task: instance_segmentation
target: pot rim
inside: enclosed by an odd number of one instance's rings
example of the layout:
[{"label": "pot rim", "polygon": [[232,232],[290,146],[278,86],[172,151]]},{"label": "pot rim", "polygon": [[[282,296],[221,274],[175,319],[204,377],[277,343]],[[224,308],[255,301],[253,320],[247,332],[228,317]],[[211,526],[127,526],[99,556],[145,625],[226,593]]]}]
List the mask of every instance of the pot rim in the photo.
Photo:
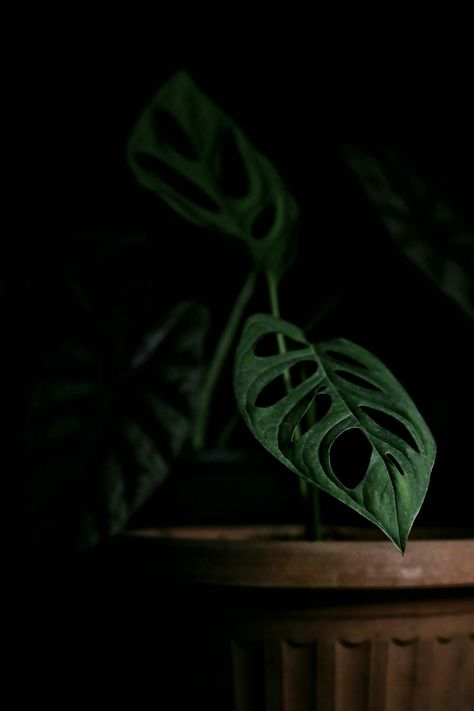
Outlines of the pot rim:
[{"label": "pot rim", "polygon": [[155,546],[157,564],[161,573],[179,582],[211,585],[266,588],[369,589],[440,588],[474,587],[474,538],[440,538],[440,529],[435,530],[435,539],[410,540],[403,557],[389,540],[334,540],[308,541],[297,538],[303,530],[301,526],[187,527],[127,531],[127,539]]}]

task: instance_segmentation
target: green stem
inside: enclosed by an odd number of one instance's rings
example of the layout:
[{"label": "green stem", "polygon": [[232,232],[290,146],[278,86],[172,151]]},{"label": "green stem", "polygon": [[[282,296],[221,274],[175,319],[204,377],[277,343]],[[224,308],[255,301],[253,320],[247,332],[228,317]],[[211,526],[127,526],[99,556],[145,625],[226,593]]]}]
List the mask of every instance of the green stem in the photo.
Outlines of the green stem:
[{"label": "green stem", "polygon": [[[272,316],[280,317],[280,313],[277,286],[277,281],[272,273],[267,273],[267,279]],[[282,354],[287,352],[285,340],[283,334],[277,332],[277,341],[279,352]],[[308,483],[303,479],[299,477],[299,482],[300,492],[303,498],[307,499],[308,495]],[[283,374],[286,391],[290,393],[291,387],[291,380],[289,370],[285,370]],[[298,425],[295,431],[295,435],[298,436]]]},{"label": "green stem", "polygon": [[[267,273],[267,279],[272,316],[280,317],[279,298],[278,300],[277,281],[272,273]],[[277,340],[279,352],[283,354],[287,351],[284,337],[282,333],[277,333]],[[288,392],[291,388],[290,375],[288,369],[284,374],[285,385]]]},{"label": "green stem", "polygon": [[246,306],[254,292],[256,280],[256,272],[250,272],[237,298],[225,327],[217,344],[201,393],[197,409],[193,441],[194,450],[202,449],[206,440],[212,397],[221,372],[240,323]]},{"label": "green stem", "polygon": [[322,540],[322,527],[320,515],[320,494],[319,489],[315,486],[310,486],[308,493],[308,501],[310,508],[309,522],[307,536],[311,540]]},{"label": "green stem", "polygon": [[222,429],[219,435],[216,440],[216,449],[224,449],[227,445],[227,444],[237,425],[240,420],[240,414],[237,410],[226,423]]}]

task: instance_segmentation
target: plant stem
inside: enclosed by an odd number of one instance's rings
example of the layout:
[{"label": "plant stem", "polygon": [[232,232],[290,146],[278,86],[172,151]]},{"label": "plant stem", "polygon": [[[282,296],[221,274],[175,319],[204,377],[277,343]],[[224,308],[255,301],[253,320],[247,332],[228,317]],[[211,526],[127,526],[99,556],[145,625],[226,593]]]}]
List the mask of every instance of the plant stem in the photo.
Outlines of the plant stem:
[{"label": "plant stem", "polygon": [[308,501],[310,509],[309,513],[308,522],[307,536],[309,540],[322,540],[322,528],[320,514],[320,496],[319,489],[315,486],[308,486]]},{"label": "plant stem", "polygon": [[256,280],[256,272],[251,272],[246,279],[239,293],[224,329],[220,337],[213,355],[201,393],[197,409],[193,439],[194,450],[202,449],[206,440],[212,397],[221,372],[240,323],[246,306],[254,292]]},{"label": "plant stem", "polygon": [[[266,273],[267,279],[272,316],[280,317],[280,313],[277,286],[277,281],[272,273]],[[282,354],[287,352],[285,340],[283,334],[277,332],[277,341],[279,352]],[[300,492],[303,498],[308,499],[308,483],[303,479],[299,477],[299,482]],[[290,393],[291,387],[291,380],[288,368],[283,374],[286,391]],[[298,436],[299,429],[297,425],[294,435]]]},{"label": "plant stem", "polygon": [[216,440],[216,449],[224,449],[226,446],[230,437],[235,429],[237,424],[240,420],[240,415],[238,411],[237,411],[232,414],[231,418],[227,421]]},{"label": "plant stem", "polygon": [[[277,281],[272,273],[266,273],[267,279],[271,309],[272,316],[280,317],[279,298],[278,300]],[[287,352],[284,335],[280,333],[277,333],[277,341],[279,352],[282,354]],[[287,369],[283,374],[286,389],[288,393],[291,388],[290,372]]]}]

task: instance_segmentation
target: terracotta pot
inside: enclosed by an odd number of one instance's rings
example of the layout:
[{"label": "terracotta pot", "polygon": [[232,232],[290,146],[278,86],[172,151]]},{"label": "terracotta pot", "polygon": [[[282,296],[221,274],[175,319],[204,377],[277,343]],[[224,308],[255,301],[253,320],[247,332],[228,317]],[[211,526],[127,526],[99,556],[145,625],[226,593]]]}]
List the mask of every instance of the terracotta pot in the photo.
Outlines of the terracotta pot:
[{"label": "terracotta pot", "polygon": [[363,540],[310,542],[297,539],[298,527],[261,528],[217,528],[152,530],[133,532],[127,537],[130,550],[142,550],[149,565],[158,567],[160,578],[174,589],[165,627],[177,643],[169,656],[185,668],[195,668],[193,699],[205,709],[248,711],[472,711],[474,707],[474,540],[411,540],[403,558],[388,540]]}]

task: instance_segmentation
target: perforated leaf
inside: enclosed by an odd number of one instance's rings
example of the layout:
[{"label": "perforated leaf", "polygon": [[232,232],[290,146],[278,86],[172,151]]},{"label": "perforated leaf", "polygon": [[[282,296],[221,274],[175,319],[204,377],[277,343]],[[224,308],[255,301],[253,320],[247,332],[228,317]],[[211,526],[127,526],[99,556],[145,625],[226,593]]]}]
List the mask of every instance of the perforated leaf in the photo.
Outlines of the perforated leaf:
[{"label": "perforated leaf", "polygon": [[186,72],[182,71],[174,75],[158,92],[140,116],[131,136],[128,148],[128,160],[137,178],[142,185],[156,194],[184,218],[197,225],[237,238],[245,243],[254,266],[272,273],[278,278],[290,264],[298,213],[297,205],[273,165],[255,149],[236,124],[217,106],[204,95]]},{"label": "perforated leaf", "polygon": [[[246,321],[236,355],[235,368],[235,392],[239,408],[250,430],[266,449],[291,470],[335,497],[377,525],[403,553],[409,532],[425,496],[436,450],[432,435],[409,395],[382,362],[364,348],[344,339],[335,339],[315,344],[308,342],[301,330],[289,323],[272,316],[257,314]],[[366,470],[355,485],[348,484],[335,467],[335,450],[355,433],[368,445],[369,455]],[[291,381],[287,392],[278,392],[273,388],[286,371]],[[261,354],[261,343],[274,335],[275,354]],[[291,348],[282,354],[277,352],[276,334],[282,334]],[[345,459],[346,466],[361,466],[348,450]]]}]

